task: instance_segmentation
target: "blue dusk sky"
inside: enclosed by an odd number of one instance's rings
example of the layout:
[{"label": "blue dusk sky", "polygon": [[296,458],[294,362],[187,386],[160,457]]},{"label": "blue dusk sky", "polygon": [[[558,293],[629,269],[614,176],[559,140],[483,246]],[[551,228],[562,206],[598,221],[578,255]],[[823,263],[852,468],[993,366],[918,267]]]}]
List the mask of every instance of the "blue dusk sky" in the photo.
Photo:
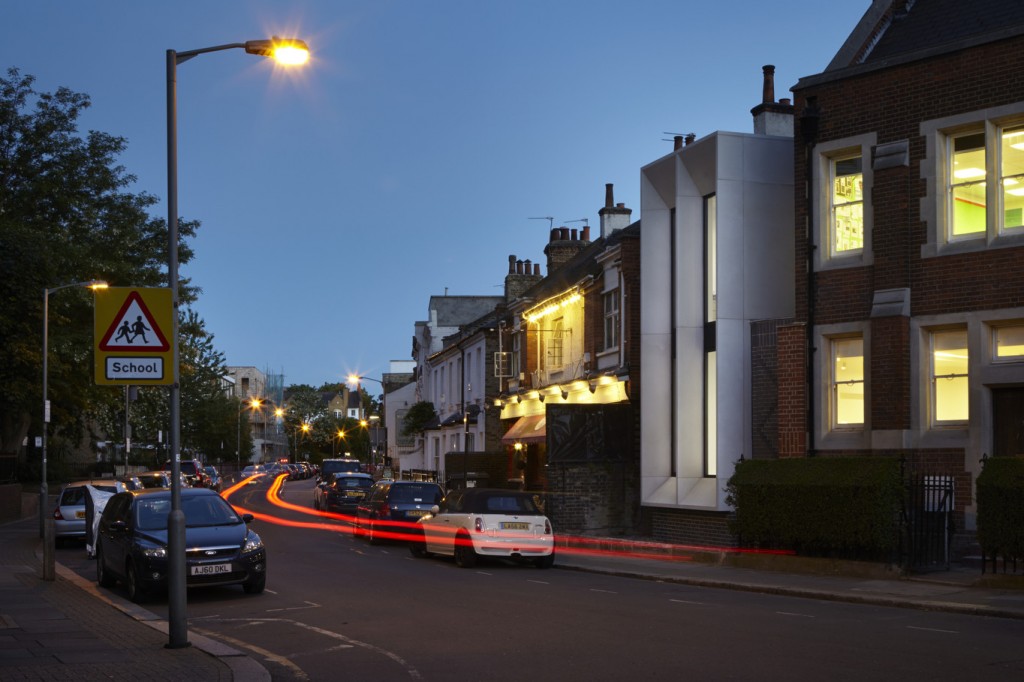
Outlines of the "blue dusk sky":
[{"label": "blue dusk sky", "polygon": [[178,66],[179,215],[201,221],[194,260],[180,271],[203,290],[196,307],[229,365],[246,365],[284,374],[285,384],[341,381],[352,371],[378,378],[392,360],[410,360],[415,320],[425,320],[430,295],[500,295],[509,255],[542,263],[550,225],[581,228],[587,218],[595,235],[607,183],[615,183],[615,197],[639,218],[639,168],[672,151],[672,133],[752,132],[751,110],[762,98],[762,65],[775,64],[776,98],[786,97],[799,78],[823,71],[871,2],[799,0],[696,2],[681,0],[430,0],[179,0],[4,0],[0,23],[0,66],[32,75],[43,93],[65,86],[93,100],[79,127],[123,136],[129,145],[120,161],[138,180],[129,190],[158,196],[155,215],[166,218],[166,49],[183,51],[279,35],[304,38],[313,52],[308,66],[286,72],[269,60],[232,50],[201,55]]}]

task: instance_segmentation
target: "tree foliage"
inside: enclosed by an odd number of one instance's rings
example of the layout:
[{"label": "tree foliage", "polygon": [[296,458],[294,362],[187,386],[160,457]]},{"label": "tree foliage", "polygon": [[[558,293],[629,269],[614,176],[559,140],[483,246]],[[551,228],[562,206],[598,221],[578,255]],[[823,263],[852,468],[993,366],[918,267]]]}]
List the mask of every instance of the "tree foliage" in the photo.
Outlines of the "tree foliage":
[{"label": "tree foliage", "polygon": [[403,420],[402,429],[402,434],[406,436],[419,434],[433,421],[438,418],[436,411],[432,403],[428,401],[422,401],[416,403],[410,407]]},{"label": "tree foliage", "polygon": [[[0,452],[17,454],[26,435],[41,433],[43,300],[45,290],[88,280],[104,280],[113,286],[166,286],[167,223],[147,213],[158,202],[155,196],[127,191],[136,179],[117,162],[127,143],[123,138],[96,131],[79,134],[78,119],[90,103],[89,97],[62,87],[51,93],[35,92],[32,77],[10,68],[0,80],[0,339]],[[82,442],[86,406],[118,401],[123,389],[95,386],[92,374],[92,304],[87,290],[72,287],[49,295],[48,336],[48,375],[52,438],[55,450]],[[194,222],[179,222],[179,263],[187,263],[193,255],[188,243],[199,226]],[[195,291],[183,280],[178,288],[182,303],[194,301]]]}]

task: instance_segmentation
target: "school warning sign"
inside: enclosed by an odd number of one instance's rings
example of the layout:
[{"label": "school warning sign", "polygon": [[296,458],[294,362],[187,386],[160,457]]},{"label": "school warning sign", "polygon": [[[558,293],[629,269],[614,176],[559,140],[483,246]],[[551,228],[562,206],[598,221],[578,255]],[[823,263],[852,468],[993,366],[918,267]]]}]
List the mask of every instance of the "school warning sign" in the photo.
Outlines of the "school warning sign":
[{"label": "school warning sign", "polygon": [[95,368],[97,384],[125,384],[140,385],[171,384],[173,380],[173,349],[170,342],[173,317],[171,293],[170,288],[139,288],[116,287],[97,291],[95,298]]}]

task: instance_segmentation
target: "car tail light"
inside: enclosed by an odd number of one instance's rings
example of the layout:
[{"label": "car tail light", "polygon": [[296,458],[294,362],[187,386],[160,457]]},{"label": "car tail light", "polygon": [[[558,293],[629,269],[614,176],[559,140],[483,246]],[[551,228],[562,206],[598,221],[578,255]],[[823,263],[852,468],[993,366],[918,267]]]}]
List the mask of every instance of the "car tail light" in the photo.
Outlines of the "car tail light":
[{"label": "car tail light", "polygon": [[54,509],[53,514],[53,516],[52,514],[54,520],[64,520],[64,519],[61,513],[59,506]]},{"label": "car tail light", "polygon": [[552,533],[552,529],[551,527],[550,520],[546,519],[545,518],[544,531],[544,535],[548,535]]},{"label": "car tail light", "polygon": [[382,517],[390,517],[391,513],[389,504],[385,502],[381,506],[378,515]]},{"label": "car tail light", "polygon": [[474,526],[476,532],[483,532],[483,519],[479,517],[475,517]]}]

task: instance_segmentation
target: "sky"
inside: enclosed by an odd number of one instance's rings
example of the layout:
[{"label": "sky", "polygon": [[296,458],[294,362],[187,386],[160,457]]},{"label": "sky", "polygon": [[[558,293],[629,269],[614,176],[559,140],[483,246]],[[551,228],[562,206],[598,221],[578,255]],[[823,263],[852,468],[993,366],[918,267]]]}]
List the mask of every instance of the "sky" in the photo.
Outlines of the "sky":
[{"label": "sky", "polygon": [[283,374],[285,385],[341,382],[351,372],[379,378],[393,360],[410,360],[415,321],[427,319],[429,298],[435,295],[501,295],[509,255],[542,264],[550,226],[596,229],[607,183],[613,183],[616,203],[623,202],[640,219],[640,168],[672,151],[672,135],[693,133],[699,138],[718,130],[752,133],[751,109],[762,100],[762,65],[775,64],[775,98],[783,98],[800,78],[822,72],[869,6],[870,0],[823,4],[818,0],[707,1],[661,0],[180,0],[0,0],[0,67],[36,77],[35,90],[49,93],[62,86],[90,96],[92,102],[79,127],[125,137],[128,148],[118,161],[137,179],[126,191],[156,195],[155,217],[167,217],[166,54],[277,36],[303,38],[312,50],[309,64],[290,71],[237,48],[198,56],[177,66],[178,202],[180,218],[201,221],[193,260],[179,271],[202,290],[195,307],[228,363]]}]

